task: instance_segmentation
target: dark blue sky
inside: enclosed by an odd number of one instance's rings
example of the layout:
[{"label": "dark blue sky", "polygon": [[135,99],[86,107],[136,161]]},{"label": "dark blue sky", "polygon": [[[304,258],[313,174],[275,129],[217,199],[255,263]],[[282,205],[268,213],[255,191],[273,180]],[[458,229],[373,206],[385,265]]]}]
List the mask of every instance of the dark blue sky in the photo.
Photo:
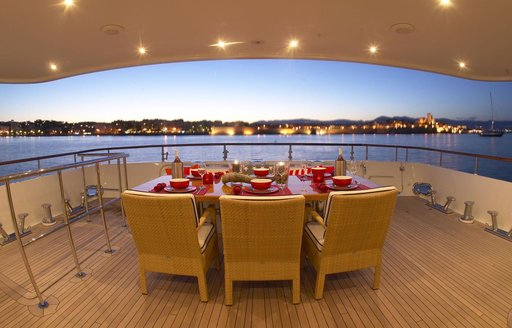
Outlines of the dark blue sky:
[{"label": "dark blue sky", "polygon": [[372,65],[321,61],[293,60],[229,60],[164,64],[122,69],[89,74],[41,84],[16,85],[0,84],[0,120],[22,120],[49,119],[75,122],[84,120],[105,121],[151,118],[197,120],[204,119],[229,121],[236,120],[253,121],[265,119],[304,118],[319,119],[372,119],[380,115],[421,117],[430,112],[436,117],[489,120],[490,116],[489,91],[493,93],[496,120],[512,120],[512,82],[493,83],[472,81],[430,73]]}]

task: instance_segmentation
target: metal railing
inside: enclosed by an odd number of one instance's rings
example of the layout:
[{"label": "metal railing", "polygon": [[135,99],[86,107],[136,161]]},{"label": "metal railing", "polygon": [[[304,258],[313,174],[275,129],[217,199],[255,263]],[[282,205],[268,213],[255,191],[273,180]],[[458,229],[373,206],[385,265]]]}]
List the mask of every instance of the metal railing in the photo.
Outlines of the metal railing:
[{"label": "metal railing", "polygon": [[[5,184],[10,214],[18,246],[26,269],[30,280],[39,301],[38,305],[40,309],[48,307],[48,303],[43,297],[42,292],[37,283],[26,254],[25,247],[38,241],[46,237],[63,228],[66,227],[69,245],[75,266],[76,272],[75,276],[80,277],[84,277],[85,273],[81,270],[80,261],[78,257],[71,229],[71,224],[95,212],[100,211],[103,225],[107,248],[105,252],[109,253],[113,252],[111,245],[104,209],[108,205],[119,200],[123,189],[121,165],[121,161],[123,162],[125,179],[125,186],[128,186],[128,182],[126,164],[126,159],[129,155],[122,153],[98,154],[75,153],[75,160],[77,155],[84,157],[93,156],[98,158],[79,162],[46,168],[41,168],[37,170],[8,175],[0,177],[0,182]],[[53,173],[57,174],[58,178],[60,194],[63,209],[64,223],[26,242],[22,240],[22,231],[20,232],[17,222],[11,187],[11,182],[45,174],[51,174]],[[98,197],[99,205],[93,208],[86,207],[84,212],[72,218],[66,209],[66,202],[62,172],[71,169],[81,168],[84,192],[86,192],[85,168],[94,165],[96,173],[96,187],[98,191]],[[104,200],[101,192],[100,167],[100,163],[114,161],[114,159],[117,163],[119,189],[119,197],[114,198],[106,202]],[[122,218],[125,219],[123,211]]]},{"label": "metal railing", "polygon": [[[166,144],[131,146],[97,148],[84,151],[64,153],[0,162],[0,166],[36,161],[39,169],[0,177],[0,183],[5,183],[11,217],[18,245],[31,282],[39,300],[39,307],[47,307],[47,302],[43,298],[29,264],[24,248],[30,244],[66,226],[67,230],[69,243],[75,264],[76,275],[81,278],[84,274],[81,269],[70,227],[72,223],[96,211],[100,211],[106,240],[107,252],[112,252],[104,210],[104,207],[121,198],[119,197],[105,202],[101,194],[100,163],[116,161],[119,184],[119,194],[123,191],[122,177],[124,174],[124,185],[128,187],[127,161],[128,154],[116,153],[120,151],[158,148],[161,162],[168,160],[168,148],[201,147],[222,147],[222,161],[228,161],[230,147],[267,147],[286,146],[288,159],[293,160],[294,147],[350,147],[350,160],[355,160],[355,148],[362,148],[364,152],[364,160],[370,160],[370,148],[378,148],[394,150],[394,160],[399,162],[399,155],[403,156],[405,162],[409,161],[410,152],[414,150],[430,152],[438,156],[436,162],[439,166],[443,166],[445,155],[454,155],[472,159],[474,163],[474,173],[478,175],[479,167],[479,160],[485,159],[507,163],[512,163],[512,158],[494,156],[414,146],[386,145],[358,143],[271,143],[212,143]],[[64,211],[64,224],[26,243],[21,238],[16,219],[11,190],[10,182],[53,173],[57,173],[59,181],[60,194]],[[81,168],[84,187],[86,187],[85,168],[93,165],[96,172],[96,181],[99,205],[92,209],[87,207],[85,212],[71,219],[66,211],[62,171],[72,169]],[[41,168],[41,160],[54,158],[72,156],[74,163],[46,168]],[[95,159],[84,160],[91,157]],[[122,215],[124,220],[124,211]]]},{"label": "metal railing", "polygon": [[293,147],[315,147],[319,146],[336,147],[350,147],[350,159],[354,160],[354,148],[363,148],[365,151],[365,160],[369,160],[369,148],[385,148],[394,150],[394,159],[398,162],[399,150],[405,151],[405,157],[404,161],[408,163],[411,150],[425,151],[437,154],[438,158],[437,163],[443,167],[444,155],[452,155],[461,156],[472,159],[474,163],[474,168],[473,173],[478,175],[479,165],[479,160],[484,159],[508,163],[512,163],[512,158],[480,154],[415,146],[394,145],[355,143],[308,143],[306,142],[292,143],[193,143],[171,144],[162,144],[114,147],[98,148],[90,149],[85,151],[61,153],[58,154],[27,158],[0,162],[0,166],[16,164],[37,161],[39,168],[42,160],[67,156],[73,156],[75,162],[77,162],[77,157],[81,156],[85,153],[98,152],[107,152],[107,155],[114,151],[118,151],[157,148],[159,149],[160,158],[162,162],[168,160],[169,154],[166,148],[205,147],[222,147],[222,160],[227,161],[229,157],[229,147],[262,146],[284,146],[288,147],[288,159],[293,161]]}]

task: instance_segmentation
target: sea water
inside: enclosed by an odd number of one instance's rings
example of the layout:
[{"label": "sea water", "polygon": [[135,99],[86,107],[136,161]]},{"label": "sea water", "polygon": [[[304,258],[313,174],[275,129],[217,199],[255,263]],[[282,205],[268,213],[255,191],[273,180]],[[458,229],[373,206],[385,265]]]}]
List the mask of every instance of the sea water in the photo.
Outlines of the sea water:
[{"label": "sea water", "polygon": [[[0,162],[18,159],[101,148],[146,145],[212,143],[216,144],[231,143],[330,143],[408,146],[414,146],[502,157],[512,158],[512,133],[498,138],[486,138],[473,134],[348,134],[344,135],[262,135],[240,136],[83,136],[45,137],[0,137]],[[368,160],[381,161],[403,161],[418,162],[439,165],[440,157],[438,152],[411,150],[407,152],[403,149],[372,147],[368,146]],[[228,160],[288,160],[288,146],[255,146],[228,146]],[[334,160],[338,153],[338,146],[292,146],[292,156],[294,160]],[[223,145],[209,147],[180,147],[180,158],[185,161],[203,160],[208,161],[223,161]],[[512,181],[512,163],[481,159],[478,162],[478,174],[495,178]],[[443,166],[466,172],[474,173],[475,159],[471,157],[443,154],[442,161]],[[161,161],[162,147],[122,150],[130,154],[128,162],[153,161]],[[0,166],[0,176],[38,168],[37,161]],[[68,157],[40,160],[39,167],[45,167],[72,162],[74,157]],[[354,147],[354,159],[359,160],[366,160],[366,147]],[[169,160],[174,155],[174,147],[164,147],[164,152],[169,152]],[[345,158],[349,160],[351,148],[347,146],[343,148]]]}]

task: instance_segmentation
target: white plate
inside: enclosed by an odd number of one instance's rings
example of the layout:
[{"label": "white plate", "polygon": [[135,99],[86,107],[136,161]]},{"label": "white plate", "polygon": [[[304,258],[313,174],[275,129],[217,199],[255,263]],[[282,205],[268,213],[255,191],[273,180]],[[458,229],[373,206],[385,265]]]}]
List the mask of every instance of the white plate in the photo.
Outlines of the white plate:
[{"label": "white plate", "polygon": [[326,184],[326,185],[329,189],[338,191],[351,190],[357,189],[359,186],[359,184],[350,184],[346,186],[339,186],[332,184],[334,183],[328,183],[330,184]]},{"label": "white plate", "polygon": [[279,188],[276,186],[272,186],[267,189],[261,189],[263,190],[257,189],[255,189],[251,186],[245,186],[241,189],[246,192],[256,194],[270,194],[279,191]]},{"label": "white plate", "polygon": [[164,190],[165,191],[171,193],[187,193],[195,191],[198,188],[195,186],[190,186],[190,184],[187,188],[181,189],[176,189],[169,186],[165,187]]}]

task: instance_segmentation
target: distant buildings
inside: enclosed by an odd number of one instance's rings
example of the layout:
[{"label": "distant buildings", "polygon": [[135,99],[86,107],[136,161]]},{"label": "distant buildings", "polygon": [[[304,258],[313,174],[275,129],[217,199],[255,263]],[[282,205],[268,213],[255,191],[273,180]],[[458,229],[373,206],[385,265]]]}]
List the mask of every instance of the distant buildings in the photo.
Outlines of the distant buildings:
[{"label": "distant buildings", "polygon": [[[299,134],[315,135],[334,134],[394,134],[417,133],[463,133],[469,131],[465,125],[451,125],[436,121],[430,112],[425,116],[416,120],[406,119],[381,118],[375,121],[341,124],[337,124],[317,122],[315,124],[274,122],[270,123],[227,122],[215,121],[196,121],[149,119],[138,121],[127,121],[119,120],[109,123],[88,122],[70,123],[57,121],[39,120],[32,122],[0,122],[0,136],[73,135],[177,135],[185,134],[190,135],[235,135],[276,134],[286,135]],[[298,122],[307,120],[298,120]]]}]

